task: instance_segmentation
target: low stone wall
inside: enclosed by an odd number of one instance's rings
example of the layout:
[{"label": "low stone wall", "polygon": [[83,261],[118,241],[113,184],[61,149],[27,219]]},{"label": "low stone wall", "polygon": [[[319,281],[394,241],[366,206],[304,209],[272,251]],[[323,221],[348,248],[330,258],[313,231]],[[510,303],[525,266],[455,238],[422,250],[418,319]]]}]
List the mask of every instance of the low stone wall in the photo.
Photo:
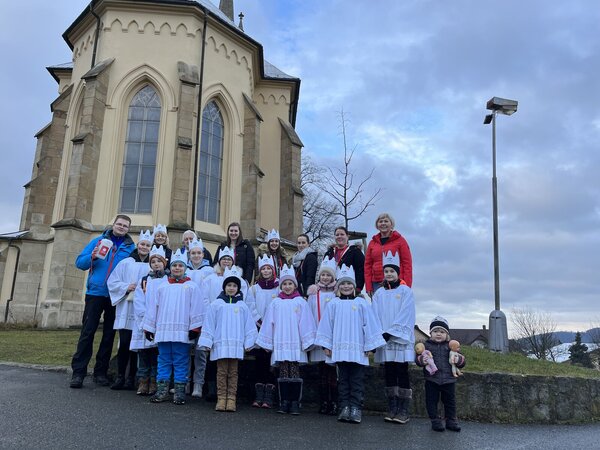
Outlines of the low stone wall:
[{"label": "low stone wall", "polygon": [[[459,380],[456,387],[458,415],[460,419],[482,422],[521,423],[541,423],[545,424],[590,422],[600,420],[600,379],[592,379],[517,375],[494,373],[479,374],[466,372]],[[387,402],[384,393],[384,376],[382,367],[369,367],[365,380],[365,410],[385,412]],[[413,389],[412,413],[416,416],[426,417],[423,374],[421,369],[413,366],[410,370],[411,385]],[[316,365],[308,365],[300,368],[304,379],[303,403],[307,406],[318,404],[318,369]],[[252,397],[253,383],[250,378],[253,371],[253,361],[244,361],[241,368],[240,395],[248,400]]]}]

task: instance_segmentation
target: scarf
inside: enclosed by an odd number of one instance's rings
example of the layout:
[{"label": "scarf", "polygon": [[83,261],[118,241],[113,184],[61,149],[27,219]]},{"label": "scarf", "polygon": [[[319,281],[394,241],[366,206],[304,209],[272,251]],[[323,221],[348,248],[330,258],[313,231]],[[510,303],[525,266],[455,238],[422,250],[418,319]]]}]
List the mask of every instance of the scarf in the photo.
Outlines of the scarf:
[{"label": "scarf", "polygon": [[257,281],[257,284],[263,289],[268,290],[276,288],[279,286],[279,281],[277,278],[273,278],[268,280],[261,278]]},{"label": "scarf", "polygon": [[334,290],[336,285],[336,281],[335,280],[328,284],[327,285],[319,281],[317,284],[318,287],[320,291],[326,292],[330,292]]},{"label": "scarf", "polygon": [[282,290],[279,294],[279,298],[286,299],[293,299],[297,297],[302,297],[296,288],[291,294],[285,294]]},{"label": "scarf", "polygon": [[311,247],[306,247],[305,249],[301,251],[294,254],[292,261],[293,267],[297,269],[301,265],[308,253],[312,251]]}]

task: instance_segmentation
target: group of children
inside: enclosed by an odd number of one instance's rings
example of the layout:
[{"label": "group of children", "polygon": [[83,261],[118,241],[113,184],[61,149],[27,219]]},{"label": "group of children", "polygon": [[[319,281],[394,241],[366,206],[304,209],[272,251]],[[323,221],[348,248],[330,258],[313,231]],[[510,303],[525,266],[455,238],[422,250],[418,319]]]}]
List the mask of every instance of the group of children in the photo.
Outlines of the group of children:
[{"label": "group of children", "polygon": [[[111,299],[116,308],[115,329],[119,329],[118,374],[112,389],[130,389],[138,377],[137,394],[150,396],[150,402],[164,402],[171,398],[170,383],[175,404],[185,403],[187,385],[193,380],[193,396],[200,397],[208,365],[216,363],[216,411],[236,411],[239,361],[249,352],[255,357],[255,407],[272,408],[276,393],[279,399],[278,413],[300,414],[303,385],[300,364],[316,363],[319,367],[320,414],[336,415],[340,422],[361,423],[365,369],[373,358],[375,363],[383,365],[388,406],[385,421],[404,424],[408,421],[412,393],[408,373],[409,362],[424,367],[427,409],[434,431],[460,430],[456,417],[454,382],[449,363],[449,326],[443,318],[436,318],[431,327],[431,339],[425,343],[426,351],[415,356],[414,344],[415,304],[412,290],[399,278],[400,266],[398,254],[383,254],[384,284],[374,294],[372,300],[357,294],[354,269],[326,257],[319,266],[316,284],[307,289],[307,299],[301,296],[293,267],[276,262],[270,254],[259,255],[256,282],[250,287],[235,264],[235,251],[227,247],[220,249],[213,268],[204,257],[204,247],[195,234],[178,250],[170,252],[165,226],[158,225],[153,232],[142,232],[136,250],[113,271],[108,281]],[[446,427],[436,413],[440,395],[445,408]],[[437,367],[437,373],[426,370],[433,359]],[[464,367],[464,357],[460,355],[455,365]],[[190,356],[192,348],[194,352],[192,374]],[[278,377],[273,376],[272,368],[277,368]]]}]

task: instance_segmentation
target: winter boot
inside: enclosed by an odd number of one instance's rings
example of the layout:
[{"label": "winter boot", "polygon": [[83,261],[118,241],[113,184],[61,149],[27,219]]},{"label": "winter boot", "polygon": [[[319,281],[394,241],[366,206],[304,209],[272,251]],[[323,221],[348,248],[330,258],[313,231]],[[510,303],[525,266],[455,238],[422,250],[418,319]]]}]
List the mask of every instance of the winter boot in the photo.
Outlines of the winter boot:
[{"label": "winter boot", "polygon": [[461,428],[457,420],[458,419],[446,419],[446,423],[445,428],[451,431],[458,432],[462,431],[461,430]]},{"label": "winter boot", "polygon": [[331,399],[330,400],[328,385],[324,383],[320,383],[319,387],[320,407],[318,411],[319,414],[328,414],[329,406]]},{"label": "winter boot", "polygon": [[386,387],[385,390],[386,396],[388,400],[388,409],[387,413],[383,419],[388,422],[393,422],[394,417],[398,414],[398,392],[399,386],[393,386],[391,387]]},{"label": "winter boot", "polygon": [[194,389],[193,387],[192,397],[197,398],[202,398],[202,393],[203,385],[198,383],[194,383]]},{"label": "winter boot", "polygon": [[279,392],[280,406],[277,412],[279,413],[286,414],[290,412],[290,407],[289,392],[290,384],[289,379],[285,378],[279,378],[278,380]]},{"label": "winter boot", "polygon": [[290,406],[289,410],[290,414],[295,415],[300,415],[300,409],[302,393],[303,380],[300,377],[295,379],[291,379],[289,386],[289,392]]},{"label": "winter boot", "polygon": [[230,367],[227,377],[227,392],[226,407],[226,411],[231,412],[236,412],[237,385],[238,387],[238,369],[237,360]]},{"label": "winter boot", "polygon": [[330,383],[329,388],[329,395],[330,401],[329,401],[327,414],[331,416],[335,416],[338,414],[338,410],[337,399],[338,398],[337,385],[331,385]]},{"label": "winter boot", "polygon": [[173,403],[177,405],[181,405],[185,404],[186,400],[185,398],[186,394],[186,383],[175,383],[174,387],[175,389],[174,397],[173,399]]},{"label": "winter boot", "polygon": [[410,405],[412,397],[412,390],[408,389],[398,388],[398,410],[397,414],[392,418],[395,423],[406,424],[409,420],[409,415]]},{"label": "winter boot", "polygon": [[444,425],[441,419],[432,419],[431,422],[432,430],[436,431],[437,432],[442,432],[445,430]]},{"label": "winter boot", "polygon": [[136,394],[139,395],[144,395],[142,396],[148,395],[149,391],[149,385],[150,379],[148,378],[140,378],[137,391]]},{"label": "winter boot", "polygon": [[217,397],[217,404],[215,408],[216,411],[226,411],[227,394],[228,396],[227,385],[227,371],[225,365],[218,364],[217,367],[216,385]]},{"label": "winter boot", "polygon": [[225,397],[217,396],[217,402],[215,407],[215,411],[221,411],[219,412],[226,411],[226,404],[227,398]]},{"label": "winter boot", "polygon": [[151,377],[149,382],[148,389],[148,393],[149,395],[153,395],[156,393],[157,389],[157,385],[156,378],[152,377]]},{"label": "winter boot", "polygon": [[170,396],[169,393],[169,381],[159,381],[157,384],[157,389],[154,395],[149,400],[154,403],[158,403],[163,402],[168,400]]},{"label": "winter boot", "polygon": [[128,377],[125,382],[123,386],[123,389],[126,390],[134,390],[136,389],[135,378],[133,377]]},{"label": "winter boot", "polygon": [[271,409],[273,404],[273,400],[275,389],[275,385],[271,384],[266,384],[264,387],[264,395],[261,407],[264,408]]},{"label": "winter boot", "polygon": [[256,383],[255,386],[255,399],[252,405],[254,407],[261,407],[262,404],[264,400],[265,394],[265,385],[261,383]]},{"label": "winter boot", "polygon": [[123,390],[125,385],[125,377],[121,375],[118,375],[116,379],[112,385],[110,387],[111,390]]}]

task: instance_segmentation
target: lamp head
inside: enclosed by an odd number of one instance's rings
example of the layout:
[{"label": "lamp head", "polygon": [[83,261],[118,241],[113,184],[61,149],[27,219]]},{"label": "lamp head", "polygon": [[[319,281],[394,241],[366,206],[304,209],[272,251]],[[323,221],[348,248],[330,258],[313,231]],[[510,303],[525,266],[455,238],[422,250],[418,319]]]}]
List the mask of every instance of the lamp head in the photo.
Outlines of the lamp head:
[{"label": "lamp head", "polygon": [[506,99],[498,97],[494,97],[487,102],[486,107],[488,110],[495,111],[502,114],[507,115],[511,115],[517,111],[518,101]]}]

